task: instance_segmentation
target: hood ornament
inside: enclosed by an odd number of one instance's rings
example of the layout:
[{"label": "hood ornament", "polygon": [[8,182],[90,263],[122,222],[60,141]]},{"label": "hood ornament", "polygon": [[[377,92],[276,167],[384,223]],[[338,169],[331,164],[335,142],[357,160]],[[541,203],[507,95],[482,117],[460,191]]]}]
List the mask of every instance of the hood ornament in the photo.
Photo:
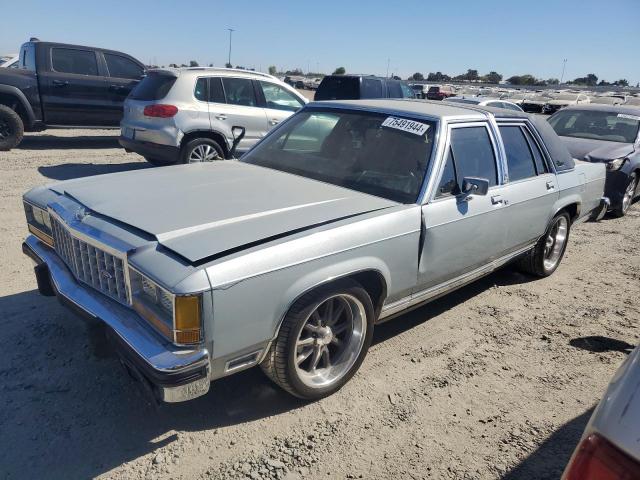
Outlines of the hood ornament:
[{"label": "hood ornament", "polygon": [[77,210],[74,215],[75,220],[79,221],[80,222],[84,220],[84,218],[88,216],[90,214],[89,213],[85,208],[81,208]]}]

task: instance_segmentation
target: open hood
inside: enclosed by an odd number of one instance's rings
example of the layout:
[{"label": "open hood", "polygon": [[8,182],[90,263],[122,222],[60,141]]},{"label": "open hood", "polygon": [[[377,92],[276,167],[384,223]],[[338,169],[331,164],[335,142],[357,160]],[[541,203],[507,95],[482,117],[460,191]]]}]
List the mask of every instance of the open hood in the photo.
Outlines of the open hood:
[{"label": "open hood", "polygon": [[52,190],[72,197],[90,210],[137,228],[156,237],[159,243],[192,262],[223,254],[251,244],[341,219],[397,205],[389,200],[291,174],[234,161],[220,161],[207,164],[157,168],[111,174],[68,181],[51,186]]}]

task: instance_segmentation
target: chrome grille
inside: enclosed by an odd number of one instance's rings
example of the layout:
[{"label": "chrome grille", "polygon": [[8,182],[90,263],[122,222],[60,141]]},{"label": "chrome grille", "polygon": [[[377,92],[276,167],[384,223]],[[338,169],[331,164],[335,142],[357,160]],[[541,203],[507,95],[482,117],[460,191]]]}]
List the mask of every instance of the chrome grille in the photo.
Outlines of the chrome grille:
[{"label": "chrome grille", "polygon": [[130,305],[131,301],[125,278],[125,271],[123,259],[111,254],[76,237],[53,215],[51,221],[55,249],[57,253],[64,261],[77,279],[121,303]]}]

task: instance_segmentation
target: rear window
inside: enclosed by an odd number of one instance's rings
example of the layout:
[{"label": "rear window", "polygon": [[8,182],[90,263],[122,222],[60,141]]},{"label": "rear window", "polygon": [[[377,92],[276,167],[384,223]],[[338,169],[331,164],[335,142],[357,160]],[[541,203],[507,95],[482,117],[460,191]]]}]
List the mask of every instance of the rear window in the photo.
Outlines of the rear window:
[{"label": "rear window", "polygon": [[359,78],[355,77],[334,77],[330,76],[323,79],[319,86],[315,96],[315,100],[339,100],[360,99]]},{"label": "rear window", "polygon": [[436,93],[440,92],[440,87],[433,86],[429,88],[428,93]]},{"label": "rear window", "polygon": [[170,75],[156,74],[152,73],[142,79],[138,85],[133,89],[129,97],[135,100],[149,101],[159,100],[165,97],[176,81],[176,77]]}]

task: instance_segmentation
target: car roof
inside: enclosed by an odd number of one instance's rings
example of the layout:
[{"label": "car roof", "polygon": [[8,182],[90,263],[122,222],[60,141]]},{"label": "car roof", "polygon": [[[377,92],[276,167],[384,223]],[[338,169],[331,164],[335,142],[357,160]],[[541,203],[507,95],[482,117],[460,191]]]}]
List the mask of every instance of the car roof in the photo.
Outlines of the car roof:
[{"label": "car roof", "polygon": [[314,102],[308,104],[313,107],[327,106],[333,108],[363,109],[363,110],[391,112],[402,114],[452,120],[456,119],[471,120],[485,120],[491,115],[496,117],[521,118],[531,118],[527,113],[472,104],[456,103],[449,103],[441,101],[435,101],[411,99],[367,99],[365,100],[349,100]]},{"label": "car roof", "polygon": [[562,109],[562,111],[573,110],[584,110],[601,111],[619,113],[640,116],[640,106],[628,105],[618,105],[596,104],[589,104],[585,105],[581,105],[569,106]]},{"label": "car roof", "polygon": [[249,78],[262,78],[281,83],[281,82],[277,77],[261,72],[239,69],[215,67],[190,67],[170,68],[157,68],[148,70],[149,73],[156,73],[167,74],[179,77],[196,77],[204,73],[213,74],[221,76],[246,77]]}]

